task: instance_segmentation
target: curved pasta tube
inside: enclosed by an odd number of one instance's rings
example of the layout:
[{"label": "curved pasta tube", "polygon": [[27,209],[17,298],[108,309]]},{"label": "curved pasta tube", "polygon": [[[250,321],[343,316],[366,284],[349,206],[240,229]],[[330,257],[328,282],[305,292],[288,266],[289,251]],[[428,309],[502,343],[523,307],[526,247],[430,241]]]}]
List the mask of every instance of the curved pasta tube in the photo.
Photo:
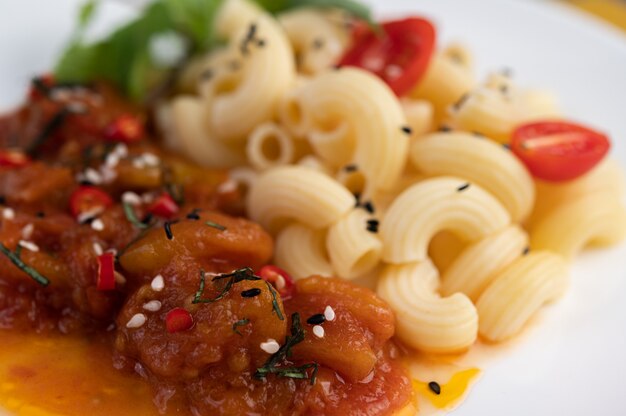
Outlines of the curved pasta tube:
[{"label": "curved pasta tube", "polygon": [[503,206],[492,196],[477,185],[469,184],[465,180],[453,177],[440,177],[425,180],[409,188],[394,201],[387,212],[381,226],[381,236],[383,243],[383,258],[387,263],[398,264],[426,260],[428,245],[433,236],[443,230],[452,231],[460,237],[469,241],[474,241],[503,229],[510,223],[510,216]]},{"label": "curved pasta tube", "polygon": [[405,98],[401,100],[401,104],[408,123],[412,131],[412,138],[418,138],[433,129],[434,121],[434,107],[429,101],[417,99]]},{"label": "curved pasta tube", "polygon": [[332,267],[327,256],[325,243],[326,237],[324,230],[316,230],[298,223],[293,223],[282,230],[278,235],[276,239],[275,254],[274,258],[277,265],[287,271],[296,279],[304,278],[313,275],[330,276],[334,275]]},{"label": "curved pasta tube", "polygon": [[307,155],[300,159],[297,163],[297,165],[314,170],[327,175],[330,176],[333,174],[332,170],[326,165],[320,159],[315,156],[311,155]]},{"label": "curved pasta tube", "polygon": [[228,50],[217,53],[218,58],[209,60],[207,68],[213,75],[200,84],[200,91],[205,103],[205,121],[208,131],[214,138],[224,141],[243,141],[257,124],[270,120],[274,115],[280,98],[292,83],[295,78],[295,69],[291,47],[280,25],[270,15],[263,13],[256,7],[245,1],[235,0],[226,2],[216,20],[218,33],[230,40]]},{"label": "curved pasta tube", "polygon": [[626,190],[626,182],[623,171],[617,162],[611,159],[606,159],[596,166],[589,172],[579,178],[568,182],[552,183],[541,181],[536,181],[536,201],[531,218],[531,224],[536,223],[560,205],[569,203],[591,193],[607,193],[615,196],[618,198],[623,197]]},{"label": "curved pasta tube", "polygon": [[385,268],[379,279],[377,290],[378,295],[388,303],[396,314],[396,334],[403,342],[412,347],[424,351],[438,353],[450,353],[466,349],[476,341],[478,329],[478,315],[472,302],[464,295],[458,293],[444,299],[437,294],[438,274],[431,262],[427,261],[400,265],[390,265]]},{"label": "curved pasta tube", "polygon": [[566,262],[558,255],[547,252],[533,252],[526,256],[520,257],[502,271],[480,297],[476,305],[480,321],[479,333],[490,341],[501,341],[519,332],[525,323],[545,304],[554,300],[563,294],[567,286],[568,272]]},{"label": "curved pasta tube", "polygon": [[[168,144],[172,147],[181,151],[197,163],[212,168],[227,168],[245,164],[245,159],[242,148],[213,140],[207,134],[202,121],[204,114],[203,103],[197,98],[189,96],[178,96],[167,106],[160,109],[162,123],[161,128]],[[166,126],[162,125],[165,119]]]},{"label": "curved pasta tube", "polygon": [[507,266],[520,256],[528,245],[528,236],[518,225],[512,225],[497,233],[487,237],[465,248],[445,272],[442,277],[441,290],[442,295],[450,295],[457,292],[465,293],[474,302],[502,269]]},{"label": "curved pasta tube", "polygon": [[287,132],[275,123],[270,122],[259,125],[255,128],[248,139],[246,146],[246,154],[251,165],[256,169],[261,171],[274,167],[288,164],[293,161],[295,154],[295,147],[290,137]]},{"label": "curved pasta tube", "polygon": [[308,131],[310,123],[306,114],[303,110],[300,102],[299,97],[310,79],[299,74],[294,82],[281,98],[278,105],[277,111],[277,115],[280,122],[296,139],[304,138]]},{"label": "curved pasta tube", "polygon": [[339,278],[352,279],[363,275],[374,269],[381,259],[382,244],[376,235],[367,230],[367,221],[372,218],[364,209],[355,209],[329,228],[326,241],[326,245],[332,266]]},{"label": "curved pasta tube", "polygon": [[287,12],[279,16],[279,21],[286,33],[291,43],[295,53],[299,58],[299,70],[308,74],[314,74],[331,67],[340,59],[349,40],[346,31],[340,29],[326,17],[316,9],[310,8],[302,8],[294,11]]},{"label": "curved pasta tube", "polygon": [[[408,138],[401,128],[407,124],[401,106],[392,91],[377,77],[366,71],[355,68],[346,68],[340,70],[323,73],[311,80],[302,90],[297,99],[303,112],[308,114],[311,131],[308,136],[313,148],[317,153],[320,143],[320,137],[331,137],[339,131],[343,140],[334,140],[331,149],[338,154],[344,154],[346,145],[350,146],[350,137],[354,142],[355,149],[351,161],[359,166],[374,189],[386,190],[392,188],[400,176],[405,165],[408,151]],[[329,150],[325,148],[324,153],[328,156]]]},{"label": "curved pasta tube", "polygon": [[355,198],[348,190],[326,175],[311,169],[299,166],[289,166],[272,169],[261,175],[252,188],[248,196],[247,205],[250,218],[271,231],[276,231],[291,220],[295,220],[303,224],[316,229],[327,227],[340,219],[352,209],[355,203]]},{"label": "curved pasta tube", "polygon": [[549,250],[560,254],[566,258],[572,258],[586,245],[593,242],[601,244],[611,244],[622,240],[626,235],[626,210],[615,196],[607,193],[594,193],[571,201],[566,204],[560,205],[532,227],[530,232],[531,240],[531,247],[536,250]]},{"label": "curved pasta tube", "polygon": [[469,133],[434,133],[414,142],[411,147],[410,158],[416,168],[429,175],[452,175],[465,178],[490,192],[507,208],[514,222],[520,222],[527,218],[532,210],[535,198],[535,189],[532,177],[522,163],[509,151],[492,141],[477,137]]},{"label": "curved pasta tube", "polygon": [[432,57],[426,72],[421,80],[410,94],[411,97],[424,99],[432,103],[435,109],[436,117],[440,118],[445,115],[448,107],[456,102],[465,94],[472,90],[476,84],[473,74],[465,65],[457,63],[447,55],[439,53]]}]

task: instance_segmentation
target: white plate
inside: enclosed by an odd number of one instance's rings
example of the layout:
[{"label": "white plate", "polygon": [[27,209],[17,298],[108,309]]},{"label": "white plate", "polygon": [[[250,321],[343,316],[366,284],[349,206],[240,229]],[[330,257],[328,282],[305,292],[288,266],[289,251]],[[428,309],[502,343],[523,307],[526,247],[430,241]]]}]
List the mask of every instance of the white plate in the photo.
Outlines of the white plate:
[{"label": "white plate", "polygon": [[[626,415],[626,367],[626,244],[613,249],[585,253],[573,266],[571,290],[559,303],[545,310],[539,322],[511,348],[490,362],[466,402],[454,414],[469,416],[488,415]],[[557,93],[566,114],[610,133],[614,145],[612,154],[626,167],[626,117],[624,101],[626,97],[626,35],[565,6],[549,2],[513,0],[384,0],[368,0],[382,16],[399,16],[410,12],[426,14],[438,25],[441,41],[461,40],[474,51],[480,74],[505,67],[513,68],[516,80],[523,85],[548,88]],[[0,0],[0,108],[6,108],[19,100],[30,77],[49,68],[58,50],[70,33],[77,0]]]}]

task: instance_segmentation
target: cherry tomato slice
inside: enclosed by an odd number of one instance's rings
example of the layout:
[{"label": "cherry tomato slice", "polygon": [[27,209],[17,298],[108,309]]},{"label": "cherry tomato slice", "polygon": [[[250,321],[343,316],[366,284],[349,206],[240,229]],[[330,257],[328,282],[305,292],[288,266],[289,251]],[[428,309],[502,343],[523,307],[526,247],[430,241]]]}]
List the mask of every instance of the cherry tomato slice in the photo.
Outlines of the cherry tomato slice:
[{"label": "cherry tomato slice", "polygon": [[273,285],[273,286],[279,293],[282,299],[286,300],[292,297],[295,293],[296,288],[294,280],[287,272],[276,266],[272,265],[266,265],[260,269],[258,276]]},{"label": "cherry tomato slice", "polygon": [[133,143],[142,140],[145,134],[143,122],[138,117],[129,114],[125,114],[115,119],[104,128],[103,135],[106,140],[127,143]]},{"label": "cherry tomato slice", "polygon": [[0,151],[0,167],[9,167],[16,168],[25,166],[31,163],[31,159],[23,152],[21,150],[13,149],[4,149]]},{"label": "cherry tomato slice", "polygon": [[156,216],[168,219],[174,216],[179,212],[179,208],[177,204],[173,199],[168,193],[163,193],[154,201],[148,209],[148,213],[149,212]]},{"label": "cherry tomato slice", "polygon": [[354,66],[368,70],[376,74],[386,82],[396,95],[401,96],[407,93],[420,81],[426,70],[434,49],[436,35],[433,25],[426,19],[415,17],[387,22],[381,25],[383,33],[379,35],[370,29],[366,29],[358,25],[353,34],[353,46],[346,53],[339,62],[339,66]]},{"label": "cherry tomato slice", "polygon": [[183,308],[175,308],[168,312],[165,319],[166,323],[166,328],[169,333],[174,333],[188,330],[192,328],[194,323],[193,318],[189,312]]},{"label": "cherry tomato slice", "polygon": [[101,291],[109,291],[115,289],[115,258],[112,252],[108,252],[101,255],[97,257],[98,264],[97,289]]},{"label": "cherry tomato slice", "polygon": [[522,125],[514,131],[511,143],[511,150],[527,167],[534,176],[542,180],[556,182],[572,180],[588,172],[602,160],[610,149],[610,142],[606,135],[590,129],[584,126],[564,121],[542,121]]},{"label": "cherry tomato slice", "polygon": [[106,192],[96,187],[90,186],[81,186],[74,191],[70,197],[69,205],[71,214],[77,219],[81,214],[103,210],[113,205],[113,200]]}]

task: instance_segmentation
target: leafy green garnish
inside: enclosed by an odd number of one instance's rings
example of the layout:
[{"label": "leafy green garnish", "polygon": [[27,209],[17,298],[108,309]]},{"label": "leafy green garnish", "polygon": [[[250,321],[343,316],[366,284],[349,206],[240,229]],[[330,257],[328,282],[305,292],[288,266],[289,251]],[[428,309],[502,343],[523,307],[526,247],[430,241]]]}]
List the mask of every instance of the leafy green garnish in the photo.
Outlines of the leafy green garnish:
[{"label": "leafy green garnish", "polygon": [[[160,91],[158,87],[170,85],[167,81],[175,78],[177,69],[192,55],[210,50],[218,41],[214,32],[214,21],[224,0],[155,0],[147,6],[139,17],[114,31],[108,38],[94,43],[85,42],[83,35],[90,25],[97,10],[97,0],[88,0],[79,11],[77,28],[72,40],[61,56],[54,70],[56,78],[62,82],[86,82],[104,80],[111,82],[132,99],[139,102],[149,100],[151,91],[155,90]],[[343,9],[357,17],[371,22],[371,16],[368,8],[354,0],[254,0],[273,14],[305,6]],[[174,35],[186,41],[186,50],[182,52],[179,61],[164,66],[155,61],[152,48],[156,38],[166,35]]]},{"label": "leafy green garnish", "polygon": [[241,336],[243,336],[243,335],[238,329],[238,327],[247,325],[250,321],[247,319],[243,319],[235,322],[232,326],[232,331]]},{"label": "leafy green garnish", "polygon": [[21,246],[18,245],[14,253],[0,242],[0,253],[4,254],[14,265],[20,269],[38,283],[43,286],[48,286],[50,282],[48,278],[47,278],[33,268],[25,264],[21,259]]},{"label": "leafy green garnish", "polygon": [[301,324],[299,313],[293,313],[291,317],[291,335],[286,336],[285,342],[276,353],[271,356],[264,364],[264,365],[256,370],[255,377],[259,379],[263,379],[269,374],[275,374],[280,377],[284,377],[296,379],[309,379],[308,370],[313,367],[313,371],[310,380],[311,385],[315,384],[317,374],[319,366],[318,363],[313,362],[298,366],[288,365],[284,365],[286,360],[291,356],[293,347],[303,341],[305,337],[305,332]]}]

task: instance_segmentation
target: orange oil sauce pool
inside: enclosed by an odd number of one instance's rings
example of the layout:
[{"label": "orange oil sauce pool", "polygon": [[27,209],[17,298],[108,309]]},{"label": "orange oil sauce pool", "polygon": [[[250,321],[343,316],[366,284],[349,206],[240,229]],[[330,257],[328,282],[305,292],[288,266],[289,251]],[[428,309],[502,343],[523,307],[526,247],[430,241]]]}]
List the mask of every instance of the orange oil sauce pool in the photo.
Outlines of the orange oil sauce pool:
[{"label": "orange oil sauce pool", "polygon": [[[0,331],[0,416],[5,409],[11,414],[22,416],[109,416],[113,415],[152,416],[159,415],[152,401],[152,393],[149,385],[136,375],[124,373],[113,368],[109,344],[102,340],[59,336],[43,336],[18,333],[10,331]],[[470,364],[476,359],[476,353],[471,352],[463,356],[430,357],[422,354],[404,358],[411,374],[416,395],[416,403],[400,412],[395,416],[413,416],[417,407],[419,416],[426,416],[451,410],[459,405],[481,372]],[[175,409],[170,404],[167,416],[187,416],[189,412]],[[438,396],[428,388],[429,381],[436,381],[441,387],[441,392]]]}]

